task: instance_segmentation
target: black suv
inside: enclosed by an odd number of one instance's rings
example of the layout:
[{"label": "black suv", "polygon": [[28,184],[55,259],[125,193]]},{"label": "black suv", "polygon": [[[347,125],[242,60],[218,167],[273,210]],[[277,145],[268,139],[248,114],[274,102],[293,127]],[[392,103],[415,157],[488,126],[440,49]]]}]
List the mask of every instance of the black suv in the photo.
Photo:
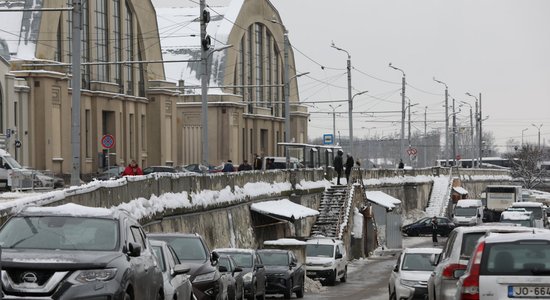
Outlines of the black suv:
[{"label": "black suv", "polygon": [[201,300],[212,299],[227,299],[228,282],[226,277],[222,276],[217,267],[219,255],[215,252],[210,253],[208,246],[200,235],[196,234],[172,233],[149,233],[149,239],[164,241],[171,245],[178,257],[181,263],[191,268],[189,273],[193,288],[193,291],[197,299]]},{"label": "black suv", "polygon": [[11,217],[0,229],[0,242],[3,252],[1,258],[2,269],[1,274],[3,299],[115,299],[125,300],[144,299],[163,299],[163,278],[148,241],[139,223],[124,211],[101,208],[94,208],[71,204],[66,204],[55,207],[28,207]]},{"label": "black suv", "polygon": [[305,273],[305,269],[303,265],[299,263],[294,253],[289,250],[269,249],[256,250],[263,263],[266,270],[267,283],[266,285],[268,294],[275,294],[282,293],[285,299],[290,299],[292,294],[296,293],[297,298],[304,298]]}]

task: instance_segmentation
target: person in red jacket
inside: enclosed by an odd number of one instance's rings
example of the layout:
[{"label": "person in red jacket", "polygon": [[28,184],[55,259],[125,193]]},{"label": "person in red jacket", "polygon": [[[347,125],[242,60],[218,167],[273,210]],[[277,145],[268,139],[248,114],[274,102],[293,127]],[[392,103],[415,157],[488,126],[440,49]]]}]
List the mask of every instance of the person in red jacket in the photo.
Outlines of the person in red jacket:
[{"label": "person in red jacket", "polygon": [[131,160],[130,164],[127,166],[122,174],[122,176],[126,176],[143,175],[143,171],[142,170],[137,164],[135,160]]}]

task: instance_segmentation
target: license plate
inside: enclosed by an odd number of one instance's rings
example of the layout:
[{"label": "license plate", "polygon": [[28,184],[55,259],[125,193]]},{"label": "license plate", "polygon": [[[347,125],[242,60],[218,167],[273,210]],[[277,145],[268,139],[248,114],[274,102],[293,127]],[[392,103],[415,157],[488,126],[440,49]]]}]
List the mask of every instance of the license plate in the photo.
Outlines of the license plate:
[{"label": "license plate", "polygon": [[522,286],[520,287],[516,286],[509,286],[508,289],[508,297],[511,298],[529,298],[533,297],[540,298],[550,298],[550,287],[544,287]]}]

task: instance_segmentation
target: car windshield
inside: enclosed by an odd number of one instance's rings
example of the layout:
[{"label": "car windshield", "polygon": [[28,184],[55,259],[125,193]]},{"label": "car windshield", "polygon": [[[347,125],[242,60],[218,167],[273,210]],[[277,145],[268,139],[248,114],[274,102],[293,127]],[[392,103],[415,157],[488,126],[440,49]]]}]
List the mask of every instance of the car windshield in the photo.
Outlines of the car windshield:
[{"label": "car windshield", "polygon": [[11,167],[12,168],[21,169],[22,167],[13,157],[9,156],[4,156],[3,158]]},{"label": "car windshield", "polygon": [[515,276],[522,275],[526,276],[541,275],[550,275],[550,242],[546,240],[522,240],[524,241],[505,243],[487,243],[482,258],[482,262],[480,268],[480,275],[506,275]]},{"label": "car windshield", "polygon": [[0,245],[2,248],[23,249],[47,249],[51,250],[55,249],[64,250],[102,250],[107,251],[116,249],[118,245],[118,222],[113,220],[97,218],[87,217],[49,216],[26,216],[24,217],[15,217],[11,219],[4,225],[0,231]]},{"label": "car windshield", "polygon": [[470,233],[465,233],[463,236],[462,246],[460,254],[460,258],[463,259],[469,259],[471,254],[472,254],[473,250],[479,239],[481,237],[486,234],[484,233],[486,232],[474,232]]},{"label": "car windshield", "polygon": [[530,220],[526,220],[508,219],[504,219],[500,221],[503,223],[509,223],[518,224],[522,226],[528,227],[532,227],[531,221]]},{"label": "car windshield", "polygon": [[165,241],[171,245],[180,261],[198,261],[202,262],[207,261],[208,255],[204,246],[199,238],[195,237],[183,237],[161,236],[156,236],[152,239]]},{"label": "car windshield", "polygon": [[311,257],[333,257],[334,250],[334,246],[333,245],[313,244],[309,244],[307,245],[306,246],[306,256]]},{"label": "car windshield", "polygon": [[235,262],[236,265],[243,268],[251,268],[252,266],[252,254],[248,253],[236,252],[219,252],[225,254],[226,254],[231,256]]},{"label": "car windshield", "polygon": [[225,267],[227,270],[228,271],[232,271],[232,269],[228,258],[226,257],[220,257],[218,261],[218,269],[221,266]]},{"label": "car windshield", "polygon": [[477,212],[477,208],[475,207],[456,207],[455,210],[455,216],[462,216],[469,217],[476,216]]},{"label": "car windshield", "polygon": [[264,252],[259,253],[259,254],[261,258],[264,265],[273,266],[289,266],[289,261],[288,256],[286,253]]},{"label": "car windshield", "polygon": [[520,207],[523,208],[528,212],[532,212],[533,215],[535,219],[542,219],[543,215],[543,211],[542,207],[528,206],[526,207]]},{"label": "car windshield", "polygon": [[411,271],[433,271],[435,267],[430,261],[431,253],[406,253],[403,259],[402,270]]}]

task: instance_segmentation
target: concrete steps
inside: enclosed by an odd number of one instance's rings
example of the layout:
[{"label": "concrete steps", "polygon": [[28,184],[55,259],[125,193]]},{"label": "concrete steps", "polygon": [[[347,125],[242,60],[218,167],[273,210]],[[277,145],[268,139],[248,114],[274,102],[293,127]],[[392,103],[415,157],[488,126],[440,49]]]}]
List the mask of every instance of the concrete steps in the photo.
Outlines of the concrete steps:
[{"label": "concrete steps", "polygon": [[346,201],[349,189],[349,186],[335,185],[324,192],[320,205],[318,210],[320,214],[317,218],[316,223],[312,226],[311,235],[322,235],[328,237],[337,237],[339,230],[339,226],[343,216],[346,205]]}]

